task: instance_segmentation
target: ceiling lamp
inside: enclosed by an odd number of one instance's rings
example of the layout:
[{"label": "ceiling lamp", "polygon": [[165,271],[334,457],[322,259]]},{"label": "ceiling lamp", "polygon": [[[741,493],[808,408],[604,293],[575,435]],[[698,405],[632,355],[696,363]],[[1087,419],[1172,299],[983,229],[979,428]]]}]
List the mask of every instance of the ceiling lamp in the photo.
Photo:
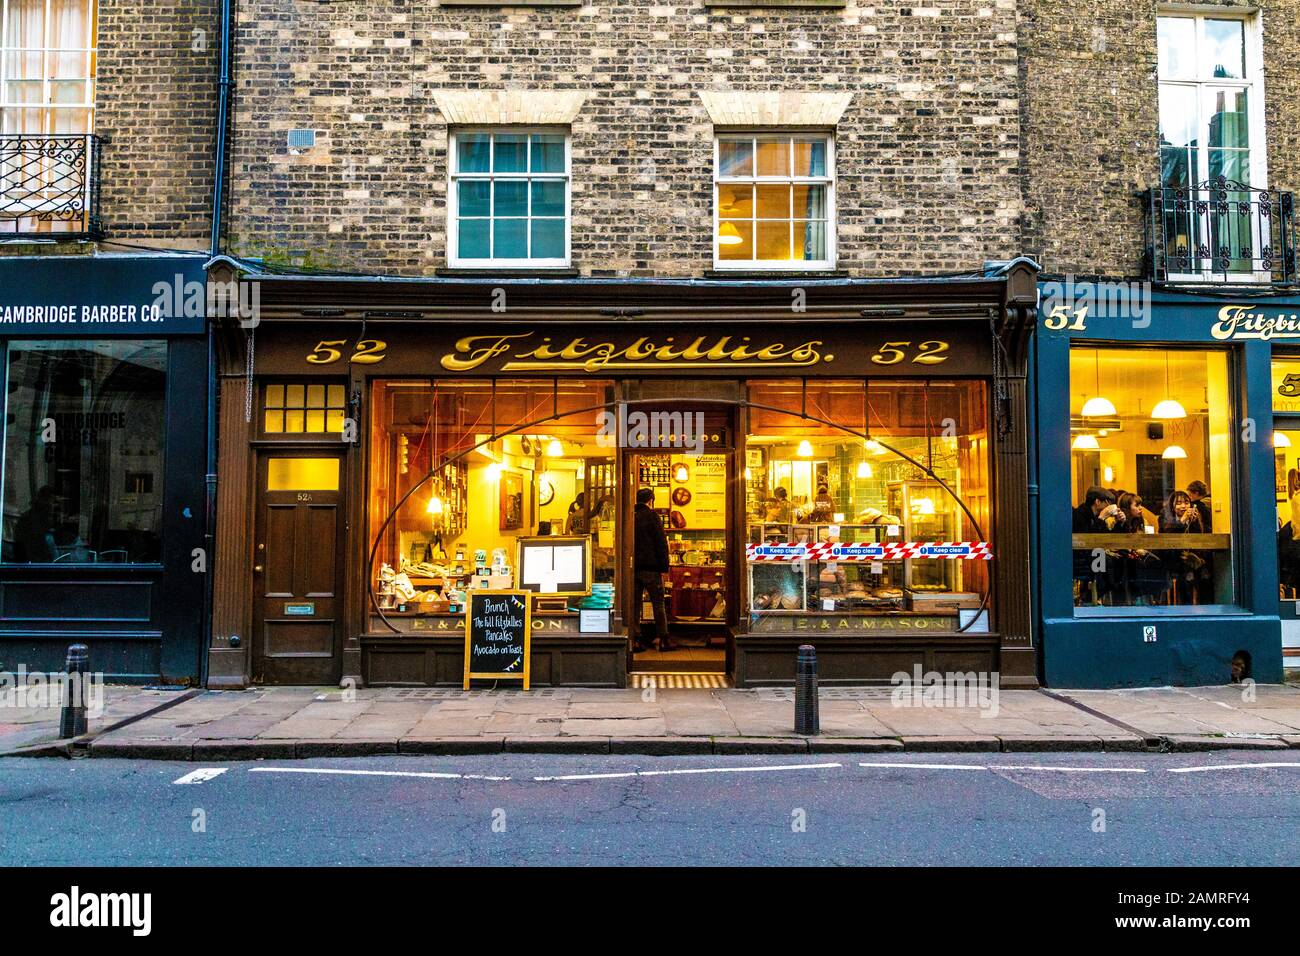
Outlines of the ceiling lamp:
[{"label": "ceiling lamp", "polygon": [[1180,445],[1172,444],[1165,448],[1162,454],[1162,458],[1168,460],[1173,460],[1186,459],[1188,456],[1185,450]]},{"label": "ceiling lamp", "polygon": [[549,457],[562,457],[564,453],[563,445],[558,438],[553,438],[546,447],[546,455]]},{"label": "ceiling lamp", "polygon": [[724,222],[719,229],[718,238],[719,245],[735,245],[744,243],[743,238],[733,223],[729,222]]},{"label": "ceiling lamp", "polygon": [[858,479],[867,479],[873,477],[873,471],[870,464],[864,460],[858,464],[856,474]]},{"label": "ceiling lamp", "polygon": [[1080,434],[1074,440],[1071,446],[1072,450],[1099,450],[1099,444],[1096,437],[1090,434]]},{"label": "ceiling lamp", "polygon": [[[1082,416],[1087,417],[1116,416],[1117,412],[1112,402],[1098,394],[1094,394],[1094,396],[1086,401],[1081,412]],[[1094,350],[1095,360],[1095,392],[1100,393],[1099,376],[1099,350]]]},{"label": "ceiling lamp", "polygon": [[684,463],[679,463],[675,466],[674,473],[674,478],[676,482],[681,483],[687,482],[689,478],[689,471],[687,467]]},{"label": "ceiling lamp", "polygon": [[878,455],[882,455],[886,453],[885,447],[879,442],[873,439],[866,439],[864,443],[864,447],[873,454]]},{"label": "ceiling lamp", "polygon": [[489,481],[495,481],[499,479],[501,472],[501,468],[500,464],[496,462],[491,462],[486,469],[486,476]]},{"label": "ceiling lamp", "polygon": [[1151,413],[1151,419],[1181,419],[1187,416],[1185,409],[1179,402],[1169,397],[1170,389],[1169,357],[1167,351],[1165,355],[1166,379],[1165,398],[1156,404]]},{"label": "ceiling lamp", "polygon": [[1288,436],[1282,432],[1275,431],[1273,434],[1273,447],[1278,448],[1284,448],[1291,447],[1292,443]]},{"label": "ceiling lamp", "polygon": [[800,442],[796,453],[801,457],[807,458],[813,456],[813,447],[809,440],[805,439]]},{"label": "ceiling lamp", "polygon": [[426,510],[429,514],[436,515],[442,515],[444,506],[442,500],[439,496],[435,496],[430,499]]}]

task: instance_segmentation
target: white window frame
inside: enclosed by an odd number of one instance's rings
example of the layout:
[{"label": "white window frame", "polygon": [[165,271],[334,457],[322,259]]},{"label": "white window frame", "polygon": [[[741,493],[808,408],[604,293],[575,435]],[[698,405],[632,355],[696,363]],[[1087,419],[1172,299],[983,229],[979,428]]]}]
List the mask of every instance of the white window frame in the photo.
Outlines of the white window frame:
[{"label": "white window frame", "polygon": [[[525,126],[484,126],[458,128],[450,133],[448,141],[448,190],[447,224],[448,262],[452,268],[529,270],[567,268],[571,263],[572,200],[572,165],[571,131],[565,127]],[[462,258],[459,253],[459,182],[461,178],[477,180],[513,179],[563,181],[565,188],[564,229],[564,256],[560,258]],[[498,173],[491,170],[495,155],[496,136],[501,134],[519,134],[529,136],[536,134],[561,135],[564,139],[564,170],[559,173],[542,173],[524,172]],[[459,137],[469,134],[487,134],[491,136],[489,171],[462,173],[457,169]],[[525,221],[531,223],[532,190],[528,188],[529,214]],[[496,217],[494,208],[489,213],[488,222],[494,224]],[[493,242],[495,229],[489,224],[489,234]],[[531,228],[526,231],[531,246]]]},{"label": "white window frame", "polygon": [[[98,0],[83,0],[86,12],[90,46],[66,48],[49,46],[51,23],[51,0],[45,0],[45,34],[41,47],[17,47],[7,33],[11,0],[0,0],[0,134],[17,133],[8,128],[8,114],[12,111],[22,112],[38,110],[42,112],[42,125],[47,128],[37,131],[24,131],[24,135],[84,135],[95,132],[95,100],[98,17]],[[42,94],[40,103],[17,103],[9,100],[10,55],[19,53],[42,53],[41,79]],[[79,53],[85,58],[84,75],[67,79],[85,81],[85,98],[76,103],[53,103],[51,95],[51,77],[50,57],[57,54],[68,54]],[[55,134],[49,127],[56,112],[83,110],[87,112],[87,128],[84,134]]]},{"label": "white window frame", "polygon": [[[1197,108],[1197,130],[1208,129],[1209,123],[1201,123],[1207,87],[1228,87],[1247,91],[1249,99],[1248,133],[1250,138],[1249,187],[1267,189],[1268,179],[1263,51],[1262,46],[1262,11],[1241,11],[1230,8],[1195,5],[1162,6],[1157,9],[1157,19],[1190,19],[1194,24],[1196,48],[1194,58],[1199,67],[1202,61],[1199,52],[1205,44],[1205,20],[1229,20],[1242,22],[1246,76],[1240,79],[1222,78],[1165,79],[1160,76],[1157,63],[1157,112],[1159,109],[1160,93],[1166,86],[1193,89]],[[1192,172],[1192,184],[1209,180],[1209,145],[1205,142],[1197,152],[1197,169]],[[1207,270],[1190,273],[1169,273],[1168,280],[1172,282],[1187,281],[1199,282],[1222,274]],[[1243,281],[1270,282],[1272,277],[1261,269],[1250,272],[1232,273]]]},{"label": "white window frame", "polygon": [[[836,267],[836,166],[835,135],[827,130],[772,130],[720,132],[714,136],[712,241],[714,268],[720,271],[824,271]],[[730,183],[812,185],[826,185],[826,258],[821,260],[797,260],[723,259],[720,254],[719,232],[721,219],[719,215],[719,186]],[[778,139],[794,139],[820,138],[826,142],[826,176],[758,176],[756,166],[754,176],[722,176],[720,165],[720,144],[725,141],[758,141]],[[757,207],[755,202],[750,221],[756,221]],[[757,247],[756,230],[752,242]],[[791,230],[794,219],[791,215]]]}]

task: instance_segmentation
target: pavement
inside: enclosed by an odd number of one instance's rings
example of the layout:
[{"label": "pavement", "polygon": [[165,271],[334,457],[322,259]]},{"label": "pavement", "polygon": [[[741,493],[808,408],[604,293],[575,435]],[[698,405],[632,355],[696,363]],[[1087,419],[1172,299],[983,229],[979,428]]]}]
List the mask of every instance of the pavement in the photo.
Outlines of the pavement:
[{"label": "pavement", "polygon": [[963,701],[967,706],[896,697],[889,687],[823,687],[819,697],[820,734],[795,735],[792,689],[542,689],[362,688],[267,687],[238,691],[153,691],[109,687],[108,704],[88,735],[71,742],[57,740],[57,709],[47,709],[46,720],[4,724],[18,730],[0,734],[0,755],[60,755],[194,761],[344,757],[397,754],[448,755],[511,753],[684,755],[870,752],[1194,751],[1228,749],[1277,750],[1300,747],[1300,686],[1291,684],[1095,691],[1003,690],[994,697]]},{"label": "pavement", "polygon": [[[638,866],[706,865],[1283,866],[1300,865],[1300,758],[1264,753],[929,754],[668,756],[498,753],[474,756],[390,756],[213,762],[0,759],[0,800],[7,830],[22,837],[0,841],[0,866],[130,866],[599,865]],[[1105,894],[1086,898],[1049,875],[1042,891],[1060,935],[1120,915],[1150,915],[1150,909],[1116,907],[1113,890],[1197,889],[1195,876],[1153,884],[1149,875],[1114,876]],[[1272,907],[1264,893],[1223,912],[1263,920],[1285,913],[1281,884]],[[1245,890],[1241,870],[1201,878],[1201,889]],[[158,895],[154,916],[185,908]],[[889,918],[875,896],[859,904]],[[31,908],[44,915],[50,889]],[[8,916],[28,912],[15,901]],[[1207,912],[1184,906],[1182,916]],[[1011,893],[1023,905],[1023,885]]]}]

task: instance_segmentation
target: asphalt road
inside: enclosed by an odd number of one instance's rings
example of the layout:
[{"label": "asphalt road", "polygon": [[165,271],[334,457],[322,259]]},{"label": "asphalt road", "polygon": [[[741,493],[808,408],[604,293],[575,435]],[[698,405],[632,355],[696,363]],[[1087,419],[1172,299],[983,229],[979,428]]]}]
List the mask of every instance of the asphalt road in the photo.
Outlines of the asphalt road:
[{"label": "asphalt road", "polygon": [[0,865],[140,865],[595,864],[647,866],[704,864],[1300,865],[1300,755],[1279,751],[1181,755],[1107,754],[829,755],[822,757],[599,757],[518,755],[431,758],[407,757],[213,764],[110,760],[0,759]]}]

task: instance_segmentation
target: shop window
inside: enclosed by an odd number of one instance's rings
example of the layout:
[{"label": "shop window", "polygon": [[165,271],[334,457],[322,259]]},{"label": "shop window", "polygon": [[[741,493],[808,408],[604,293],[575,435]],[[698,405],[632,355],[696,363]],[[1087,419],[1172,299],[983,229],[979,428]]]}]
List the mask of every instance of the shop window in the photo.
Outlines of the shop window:
[{"label": "shop window", "polygon": [[831,268],[834,260],[834,143],[830,135],[748,134],[726,134],[716,139],[714,202],[715,214],[715,265],[719,268]]},{"label": "shop window", "polygon": [[314,434],[339,433],[343,431],[346,403],[346,390],[343,384],[270,383],[264,387],[264,431],[268,434]]},{"label": "shop window", "polygon": [[489,131],[464,130],[452,134],[450,146],[451,182],[449,236],[450,264],[455,267],[525,266],[530,267],[563,267],[569,265],[569,139],[564,132],[507,130]]},{"label": "shop window", "polygon": [[338,458],[271,458],[268,462],[267,491],[338,491],[340,463]]},{"label": "shop window", "polygon": [[989,630],[986,601],[989,581],[990,528],[987,406],[982,382],[866,382],[861,381],[757,382],[749,384],[749,426],[742,464],[748,531],[748,596],[752,630],[802,628],[833,630]]},{"label": "shop window", "polygon": [[1231,605],[1235,599],[1231,543],[1233,508],[1233,403],[1227,353],[1206,351],[1075,347],[1071,350],[1070,382],[1074,604],[1079,609],[1149,606]]},{"label": "shop window", "polygon": [[386,615],[426,617],[461,613],[467,592],[477,588],[533,590],[545,611],[554,616],[614,607],[616,501],[615,448],[599,434],[601,408],[612,398],[612,384],[600,381],[509,380],[464,382],[383,379],[373,384],[369,469],[369,518],[371,534],[380,536],[372,584]]},{"label": "shop window", "polygon": [[[0,134],[21,134],[38,137],[80,135],[93,133],[96,15],[95,0],[6,0],[0,22]],[[30,143],[24,148],[0,151],[0,193],[17,198],[34,212],[54,201],[41,198],[42,193],[59,194],[66,188],[66,165],[52,159],[57,147],[36,151],[46,156],[35,160]],[[20,222],[21,232],[76,230],[84,226],[81,218],[71,221],[57,217],[38,222],[34,217]]]},{"label": "shop window", "polygon": [[[1262,72],[1255,19],[1217,12],[1213,14],[1171,13],[1157,20],[1161,186],[1164,190],[1165,245],[1173,254],[1177,272],[1189,278],[1205,270],[1251,273],[1261,233],[1256,196],[1244,190],[1265,187],[1261,76]],[[1222,198],[1209,187],[1221,178],[1227,181],[1226,204],[1206,205],[1209,199]],[[1262,235],[1270,233],[1265,222]]]},{"label": "shop window", "polygon": [[1272,402],[1274,417],[1274,429],[1270,439],[1274,454],[1274,479],[1278,534],[1279,598],[1286,601],[1300,600],[1300,358],[1276,358],[1272,363]]},{"label": "shop window", "polygon": [[10,341],[8,349],[3,487],[3,561],[15,563],[158,563],[161,559],[161,543],[167,346],[164,342],[119,340]]}]

